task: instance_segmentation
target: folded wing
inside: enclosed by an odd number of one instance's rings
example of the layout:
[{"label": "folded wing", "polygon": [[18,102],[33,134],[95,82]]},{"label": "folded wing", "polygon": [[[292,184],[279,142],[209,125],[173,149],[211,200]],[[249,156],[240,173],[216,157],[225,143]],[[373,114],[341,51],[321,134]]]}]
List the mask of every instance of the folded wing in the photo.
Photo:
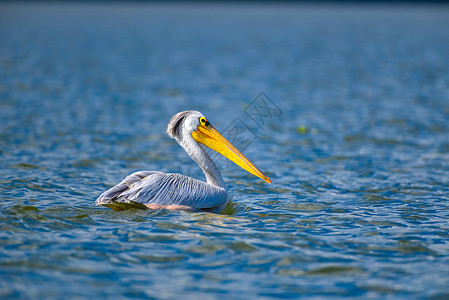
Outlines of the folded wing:
[{"label": "folded wing", "polygon": [[109,206],[124,204],[124,203],[139,206],[139,204],[146,206],[156,205],[158,206],[173,205],[186,206],[190,207],[194,210],[205,210],[226,205],[227,201],[227,192],[222,188],[214,186],[193,178],[179,174],[171,173],[165,173],[154,171],[140,171],[130,175],[117,185],[100,195],[96,201],[96,205]]}]

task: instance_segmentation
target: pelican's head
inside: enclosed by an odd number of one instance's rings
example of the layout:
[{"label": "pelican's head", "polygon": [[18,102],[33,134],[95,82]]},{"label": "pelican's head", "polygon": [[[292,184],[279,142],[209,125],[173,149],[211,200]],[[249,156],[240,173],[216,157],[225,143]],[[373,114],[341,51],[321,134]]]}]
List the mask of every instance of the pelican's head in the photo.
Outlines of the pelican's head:
[{"label": "pelican's head", "polygon": [[170,137],[176,139],[178,143],[182,144],[185,136],[191,136],[195,141],[204,145],[219,153],[232,161],[250,173],[266,181],[271,184],[271,180],[266,176],[248,159],[234,146],[213,127],[203,114],[197,111],[182,111],[173,116],[167,128],[167,132]]}]

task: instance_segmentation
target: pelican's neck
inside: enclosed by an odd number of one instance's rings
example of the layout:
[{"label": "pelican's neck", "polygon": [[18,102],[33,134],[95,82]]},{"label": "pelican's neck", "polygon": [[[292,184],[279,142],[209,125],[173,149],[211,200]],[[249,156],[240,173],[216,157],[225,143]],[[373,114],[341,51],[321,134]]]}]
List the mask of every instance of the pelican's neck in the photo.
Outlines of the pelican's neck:
[{"label": "pelican's neck", "polygon": [[178,142],[184,149],[188,154],[201,168],[205,174],[207,183],[226,189],[225,185],[220,172],[216,165],[205,150],[188,134],[187,137]]}]

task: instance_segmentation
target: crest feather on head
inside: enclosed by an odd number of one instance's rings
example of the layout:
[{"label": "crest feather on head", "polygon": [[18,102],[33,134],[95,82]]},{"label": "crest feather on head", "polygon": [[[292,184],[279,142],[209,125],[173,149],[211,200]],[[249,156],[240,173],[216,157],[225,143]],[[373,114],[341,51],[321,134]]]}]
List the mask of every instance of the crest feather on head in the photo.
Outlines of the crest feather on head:
[{"label": "crest feather on head", "polygon": [[182,124],[187,116],[193,112],[191,111],[184,111],[178,113],[172,117],[167,127],[167,132],[170,137],[173,138],[179,137]]}]

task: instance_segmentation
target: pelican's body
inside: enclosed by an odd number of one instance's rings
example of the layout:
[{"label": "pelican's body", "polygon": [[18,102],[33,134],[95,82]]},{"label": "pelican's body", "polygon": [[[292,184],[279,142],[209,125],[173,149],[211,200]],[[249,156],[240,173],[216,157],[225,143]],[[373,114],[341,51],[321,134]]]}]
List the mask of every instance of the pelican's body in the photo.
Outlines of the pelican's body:
[{"label": "pelican's body", "polygon": [[165,208],[175,210],[185,210],[219,212],[227,205],[228,195],[220,173],[216,165],[199,143],[204,145],[222,154],[249,172],[269,182],[269,178],[264,175],[242,154],[213,127],[199,111],[185,111],[177,114],[171,119],[166,132],[179,143],[189,155],[202,169],[206,177],[207,183],[184,175],[172,173],[164,173],[156,171],[140,171],[130,175],[117,185],[102,194],[96,201],[96,205],[111,206],[124,203],[141,205],[153,209]]}]

